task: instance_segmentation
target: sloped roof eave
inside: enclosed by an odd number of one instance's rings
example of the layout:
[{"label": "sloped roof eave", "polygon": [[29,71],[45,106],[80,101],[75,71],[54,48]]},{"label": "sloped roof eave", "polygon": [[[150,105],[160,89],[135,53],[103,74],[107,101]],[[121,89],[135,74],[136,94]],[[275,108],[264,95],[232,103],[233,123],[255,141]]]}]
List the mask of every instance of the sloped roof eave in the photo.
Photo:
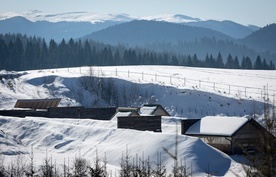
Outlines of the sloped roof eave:
[{"label": "sloped roof eave", "polygon": [[[191,126],[185,134],[185,135],[196,136],[215,136],[220,137],[218,136],[223,137],[233,137],[237,131],[238,131],[251,120],[249,119],[244,120],[246,119],[243,120],[245,121],[240,122],[241,124],[231,131],[227,130],[230,132],[224,131],[226,132],[213,131],[209,131],[209,129],[208,128],[206,133],[206,129],[201,132],[202,129],[200,129],[200,130],[196,132],[192,130],[194,126],[195,127],[199,125],[197,124],[201,124],[201,123],[204,118],[202,119],[194,124],[194,125]],[[223,117],[222,119],[224,119]]]}]

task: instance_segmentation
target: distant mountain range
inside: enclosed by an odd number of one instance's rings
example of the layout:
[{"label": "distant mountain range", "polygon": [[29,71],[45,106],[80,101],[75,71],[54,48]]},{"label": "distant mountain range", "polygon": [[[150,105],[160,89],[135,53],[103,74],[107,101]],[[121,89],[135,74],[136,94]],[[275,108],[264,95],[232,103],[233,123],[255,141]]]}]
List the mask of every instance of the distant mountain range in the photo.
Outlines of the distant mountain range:
[{"label": "distant mountain range", "polygon": [[85,37],[87,39],[91,39],[102,42],[116,45],[120,43],[127,44],[133,46],[138,45],[142,45],[146,43],[152,43],[156,42],[165,43],[171,43],[175,44],[179,41],[193,42],[197,39],[200,39],[204,37],[215,37],[220,40],[231,40],[232,38],[220,32],[213,30],[205,28],[200,27],[196,27],[174,23],[153,21],[141,20],[135,20],[133,21],[113,26],[107,28],[93,33]]},{"label": "distant mountain range", "polygon": [[24,13],[8,13],[0,14],[0,33],[21,33],[29,35],[34,35],[43,37],[48,41],[52,38],[57,40],[81,37],[114,25],[129,22],[135,20],[144,20],[153,21],[168,22],[206,28],[215,30],[219,32],[223,33],[236,39],[245,37],[260,28],[256,26],[246,26],[230,21],[221,21],[209,20],[205,21],[198,18],[195,18],[179,14],[166,14],[154,16],[135,18],[125,14],[98,14],[86,12],[75,12],[51,14],[41,12],[41,11],[34,10]]}]

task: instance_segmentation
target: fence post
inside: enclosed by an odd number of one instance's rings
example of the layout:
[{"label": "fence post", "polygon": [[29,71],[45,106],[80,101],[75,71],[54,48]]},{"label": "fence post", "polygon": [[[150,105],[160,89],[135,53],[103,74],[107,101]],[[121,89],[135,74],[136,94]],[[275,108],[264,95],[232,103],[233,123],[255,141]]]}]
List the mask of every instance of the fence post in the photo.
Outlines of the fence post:
[{"label": "fence post", "polygon": [[186,78],[184,76],[184,86],[186,86]]},{"label": "fence post", "polygon": [[246,92],[246,86],[245,89],[245,97],[247,97]]},{"label": "fence post", "polygon": [[201,86],[201,80],[199,80],[199,89]]}]

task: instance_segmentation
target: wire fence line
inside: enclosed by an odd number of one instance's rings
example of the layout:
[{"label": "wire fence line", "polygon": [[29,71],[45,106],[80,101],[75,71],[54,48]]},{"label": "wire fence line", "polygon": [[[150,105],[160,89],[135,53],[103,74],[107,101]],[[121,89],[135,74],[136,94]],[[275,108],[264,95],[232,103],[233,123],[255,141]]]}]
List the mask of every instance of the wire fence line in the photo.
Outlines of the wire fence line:
[{"label": "wire fence line", "polygon": [[149,83],[161,83],[165,85],[170,84],[168,85],[179,87],[183,87],[183,88],[187,87],[193,89],[199,89],[197,90],[216,92],[222,94],[226,94],[234,96],[240,99],[243,98],[257,98],[262,100],[267,97],[272,98],[270,97],[275,97],[276,90],[270,89],[266,86],[260,87],[244,86],[232,84],[227,84],[208,81],[204,80],[200,80],[184,77],[179,77],[179,76],[159,74],[155,73],[156,74],[142,72],[130,71],[131,70],[124,71],[120,71],[116,68],[115,70],[103,70],[105,71],[99,70],[98,72],[102,76],[116,77],[120,77],[120,75],[127,75],[128,78],[138,78],[138,80]]},{"label": "wire fence line", "polygon": [[[264,100],[270,97],[269,101],[272,102],[274,99],[276,92],[276,90],[268,88],[268,85],[264,85],[261,87],[244,86],[232,84],[227,84],[214,82],[203,80],[199,80],[186,77],[182,77],[173,75],[166,75],[162,74],[141,72],[130,70],[119,70],[116,67],[115,70],[110,70],[94,67],[79,67],[78,69],[81,74],[87,74],[90,72],[86,69],[92,69],[94,76],[103,77],[115,77],[119,78],[123,76],[133,80],[134,78],[137,82],[150,83],[157,83],[163,85],[170,86],[174,86],[178,88],[183,88],[183,89],[187,88],[204,91],[222,94],[229,95],[233,96],[239,99],[245,98],[247,99],[256,98],[254,99]],[[72,69],[67,68],[67,70],[69,73]],[[55,69],[54,71],[58,72],[59,69]]]}]

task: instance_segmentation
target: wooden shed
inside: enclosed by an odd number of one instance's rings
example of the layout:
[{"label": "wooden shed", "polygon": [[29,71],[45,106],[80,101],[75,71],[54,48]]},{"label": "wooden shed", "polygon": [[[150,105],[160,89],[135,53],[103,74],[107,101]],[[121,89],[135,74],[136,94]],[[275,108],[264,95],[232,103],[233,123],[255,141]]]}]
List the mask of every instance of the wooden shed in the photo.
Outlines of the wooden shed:
[{"label": "wooden shed", "polygon": [[169,114],[161,105],[157,104],[146,104],[142,106],[139,111],[140,115],[147,115],[162,116],[170,116]]},{"label": "wooden shed", "polygon": [[208,116],[201,119],[183,119],[181,126],[182,131],[181,133],[186,135],[199,137],[201,139],[206,143],[228,154],[241,154],[246,151],[246,152],[251,151],[256,151],[257,143],[259,148],[259,145],[265,142],[261,142],[261,138],[264,134],[275,137],[271,134],[263,127],[257,122],[254,119],[242,117],[228,117],[212,116]]},{"label": "wooden shed", "polygon": [[144,131],[148,131],[161,132],[161,116],[126,116],[122,117],[117,117],[117,128],[132,129]]},{"label": "wooden shed", "polygon": [[53,118],[85,118],[99,120],[110,120],[116,112],[116,108],[115,107],[99,108],[93,108],[75,107],[50,107],[52,108],[48,108],[48,117]]}]

